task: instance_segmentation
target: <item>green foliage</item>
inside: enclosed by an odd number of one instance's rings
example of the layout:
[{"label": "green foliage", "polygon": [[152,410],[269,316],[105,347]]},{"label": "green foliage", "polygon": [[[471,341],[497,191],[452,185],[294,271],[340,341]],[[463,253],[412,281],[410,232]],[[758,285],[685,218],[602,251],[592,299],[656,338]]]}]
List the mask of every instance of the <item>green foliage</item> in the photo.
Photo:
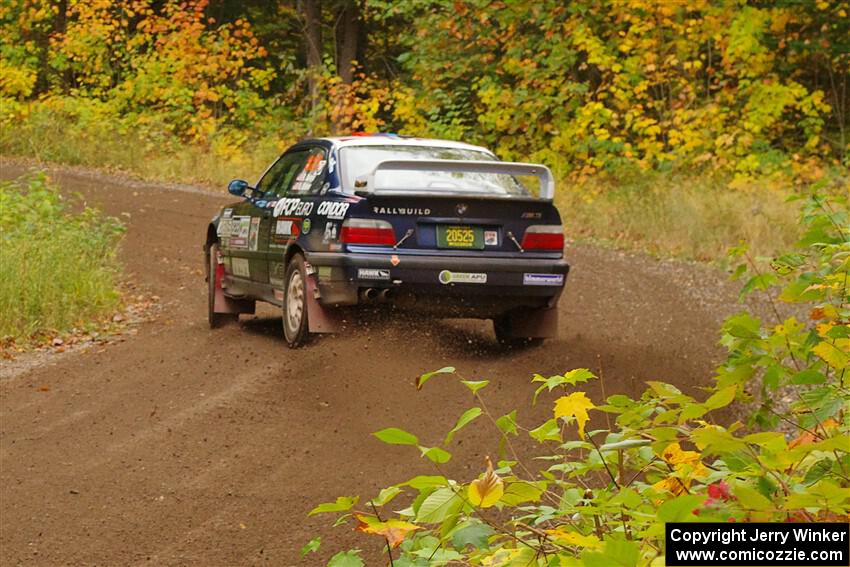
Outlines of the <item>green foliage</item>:
[{"label": "green foliage", "polygon": [[[446,446],[465,424],[483,414],[491,421],[507,452],[495,468],[490,460],[480,477],[463,480],[421,476],[383,490],[382,495],[409,492],[411,505],[395,512],[380,507],[387,499],[379,495],[370,511],[354,512],[364,533],[383,536],[396,565],[468,564],[473,565],[646,565],[663,563],[664,522],[693,521],[840,521],[850,513],[850,398],[850,287],[850,221],[847,198],[829,199],[816,195],[802,202],[804,232],[797,251],[775,258],[770,273],[759,271],[757,262],[744,263],[736,274],[744,279],[744,293],[764,293],[774,300],[792,303],[809,311],[805,322],[789,316],[769,324],[746,312],[727,318],[722,330],[722,342],[729,352],[706,396],[694,397],[667,383],[652,382],[638,399],[616,393],[597,406],[577,387],[597,377],[583,368],[550,377],[534,374],[535,398],[557,393],[551,418],[536,428],[519,427],[515,411],[498,418],[488,412],[481,387],[472,388],[475,405],[462,414],[445,439]],[[508,440],[523,430],[540,445],[535,461],[545,463],[532,471],[519,457]],[[756,406],[749,423],[722,423],[715,412],[737,402]],[[608,428],[585,431],[587,420],[605,416],[613,422]],[[452,368],[425,376],[453,377],[468,385]],[[743,245],[730,251],[733,258],[747,260],[748,253]],[[785,407],[775,401],[789,396],[796,401]],[[398,436],[378,435],[393,444]]]},{"label": "green foliage", "polygon": [[[847,159],[846,101],[835,88],[846,84],[850,61],[846,47],[850,28],[846,4],[839,2],[780,3],[774,6],[750,5],[732,0],[679,3],[642,0],[564,3],[556,0],[525,3],[476,1],[453,4],[406,2],[401,9],[418,19],[419,29],[429,30],[405,41],[408,50],[398,59],[411,78],[395,90],[395,117],[404,132],[478,140],[508,159],[532,157],[579,178],[607,171],[711,167],[732,172],[741,179],[809,169],[826,155],[838,160]],[[833,82],[813,80],[813,68],[821,69]]]},{"label": "green foliage", "polygon": [[22,340],[64,331],[76,326],[83,327],[110,313],[119,305],[120,299],[116,286],[120,268],[117,258],[117,249],[124,228],[116,219],[104,216],[95,209],[84,207],[80,212],[49,183],[45,174],[37,173],[14,181],[0,183],[0,335]]},{"label": "green foliage", "polygon": [[24,0],[0,5],[0,153],[73,164],[121,169],[143,177],[223,186],[232,178],[254,179],[284,148],[303,136],[379,130],[456,139],[488,145],[504,159],[541,161],[553,167],[561,180],[557,204],[566,215],[571,236],[607,241],[664,255],[714,261],[730,245],[745,238],[757,253],[772,253],[790,243],[795,210],[781,206],[785,196],[818,179],[833,179],[846,192],[850,149],[850,43],[850,19],[846,2],[820,1],[762,3],[700,0],[688,4],[639,0],[511,2],[427,0],[366,0],[358,3],[361,41],[354,75],[344,81],[341,76],[339,10],[348,3],[323,3],[323,37],[321,66],[305,66],[303,2],[285,1],[275,3],[207,1]]},{"label": "green foliage", "polygon": [[[271,7],[256,2],[113,0],[55,2],[24,0],[0,6],[0,126],[10,127],[76,99],[99,102],[120,131],[153,132],[208,147],[224,158],[258,136],[288,137],[376,129],[481,142],[497,150],[502,158],[540,160],[579,180],[598,173],[682,169],[722,170],[739,181],[769,177],[820,177],[824,166],[845,163],[850,156],[848,82],[850,74],[850,19],[846,2],[826,0],[772,3],[697,0],[686,3],[628,0],[561,2],[373,0],[358,2],[358,25],[366,42],[358,49],[355,75],[344,80],[338,70],[352,62],[340,60],[340,3],[326,4],[321,22],[337,32],[318,46],[325,63],[307,68],[299,32],[307,28],[302,3],[286,0]],[[90,129],[91,136],[113,130]]]}]

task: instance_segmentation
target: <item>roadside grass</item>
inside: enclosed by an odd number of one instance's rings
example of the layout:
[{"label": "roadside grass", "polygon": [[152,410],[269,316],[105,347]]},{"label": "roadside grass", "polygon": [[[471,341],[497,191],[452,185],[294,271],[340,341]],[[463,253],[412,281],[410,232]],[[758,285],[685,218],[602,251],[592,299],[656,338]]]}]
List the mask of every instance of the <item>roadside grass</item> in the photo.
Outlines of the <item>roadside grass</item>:
[{"label": "roadside grass", "polygon": [[89,167],[124,173],[144,180],[193,183],[224,190],[231,179],[241,178],[253,183],[271,162],[296,139],[283,132],[280,137],[260,136],[254,138],[248,133],[225,130],[211,134],[207,144],[184,143],[153,116],[119,118],[113,114],[105,103],[86,100],[72,107],[73,99],[52,99],[46,104],[32,105],[24,119],[4,123],[0,129],[0,155],[33,159],[40,164],[56,163]]},{"label": "roadside grass", "polygon": [[[794,241],[799,207],[787,201],[795,192],[789,179],[731,189],[729,179],[697,173],[640,172],[613,178],[593,178],[580,184],[561,179],[555,201],[561,211],[568,238],[619,248],[647,252],[655,256],[722,263],[727,249],[743,240],[750,243],[753,254],[767,256],[788,248]],[[146,180],[199,184],[223,191],[230,179],[239,178],[254,182],[282,150],[295,140],[295,136],[281,127],[280,136],[223,131],[210,135],[208,144],[191,144],[180,141],[153,117],[131,118],[138,127],[125,127],[107,110],[88,101],[78,109],[36,104],[26,118],[0,127],[0,155],[24,157],[43,163],[60,163],[118,171]],[[848,180],[834,175],[830,185],[848,187]],[[269,132],[268,125],[258,131]]]},{"label": "roadside grass", "polygon": [[657,256],[709,262],[722,262],[728,248],[746,240],[754,255],[771,256],[795,243],[798,229],[799,205],[787,200],[796,194],[792,189],[754,186],[730,189],[727,180],[696,176],[650,173],[638,178],[615,181],[594,181],[579,187],[570,187],[568,182],[562,183],[556,201],[562,214],[567,236],[579,241],[589,240],[619,248],[644,251]]},{"label": "roadside grass", "polygon": [[51,185],[44,173],[34,173],[12,181],[0,182],[0,336],[4,343],[12,341],[21,344],[40,341],[75,328],[88,328],[97,324],[119,307],[122,299],[117,289],[120,272],[117,251],[124,229],[116,219],[102,215],[99,211],[87,207],[75,212],[73,202],[61,196],[56,188]]}]

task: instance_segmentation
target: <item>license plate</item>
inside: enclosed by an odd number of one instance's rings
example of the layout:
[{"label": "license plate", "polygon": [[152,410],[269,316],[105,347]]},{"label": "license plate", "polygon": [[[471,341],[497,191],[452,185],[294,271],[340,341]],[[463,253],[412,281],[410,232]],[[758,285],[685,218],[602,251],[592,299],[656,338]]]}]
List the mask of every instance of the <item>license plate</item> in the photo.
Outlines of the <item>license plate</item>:
[{"label": "license plate", "polygon": [[484,248],[484,239],[483,230],[478,227],[453,225],[438,225],[437,230],[437,243],[439,248],[464,249],[478,249],[480,250]]}]

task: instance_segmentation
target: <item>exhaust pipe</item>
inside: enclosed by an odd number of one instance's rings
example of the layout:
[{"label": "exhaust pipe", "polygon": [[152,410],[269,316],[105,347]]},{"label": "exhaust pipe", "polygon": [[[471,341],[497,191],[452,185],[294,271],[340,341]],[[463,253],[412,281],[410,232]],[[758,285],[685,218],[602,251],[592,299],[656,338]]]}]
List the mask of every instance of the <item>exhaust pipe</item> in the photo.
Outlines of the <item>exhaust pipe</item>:
[{"label": "exhaust pipe", "polygon": [[393,301],[396,296],[396,291],[391,288],[386,288],[380,291],[380,302],[386,302]]},{"label": "exhaust pipe", "polygon": [[379,293],[377,289],[373,288],[367,288],[360,291],[360,297],[363,302],[370,302],[375,301],[378,297]]}]

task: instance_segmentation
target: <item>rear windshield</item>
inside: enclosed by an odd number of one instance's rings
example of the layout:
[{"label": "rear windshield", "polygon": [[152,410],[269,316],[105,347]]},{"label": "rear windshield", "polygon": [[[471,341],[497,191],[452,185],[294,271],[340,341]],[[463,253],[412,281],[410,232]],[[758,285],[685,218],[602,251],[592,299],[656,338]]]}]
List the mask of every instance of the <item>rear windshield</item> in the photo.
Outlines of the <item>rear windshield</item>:
[{"label": "rear windshield", "polygon": [[[530,195],[526,187],[511,175],[493,173],[422,171],[411,169],[400,171],[379,171],[376,176],[375,187],[382,189],[456,193],[461,192],[484,193],[508,195]],[[486,152],[468,149],[425,146],[347,146],[340,150],[341,170],[344,190],[354,191],[356,178],[368,176],[380,162],[391,160],[462,160],[495,161],[494,157]],[[366,190],[375,190],[374,186]]]}]

